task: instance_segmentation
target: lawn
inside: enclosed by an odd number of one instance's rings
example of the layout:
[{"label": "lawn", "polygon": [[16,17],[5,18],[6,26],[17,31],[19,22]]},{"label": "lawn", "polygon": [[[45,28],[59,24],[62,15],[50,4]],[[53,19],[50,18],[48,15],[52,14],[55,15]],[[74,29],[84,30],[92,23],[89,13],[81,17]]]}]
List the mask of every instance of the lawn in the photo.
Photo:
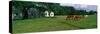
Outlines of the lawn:
[{"label": "lawn", "polygon": [[82,17],[82,19],[77,21],[73,20],[65,20],[66,17],[64,16],[55,16],[55,18],[41,18],[29,19],[21,20],[17,20],[13,21],[13,26],[12,24],[13,29],[13,33],[21,33],[34,32],[39,32],[52,31],[65,30],[70,30],[83,29],[94,28],[98,27],[95,25],[97,25],[96,21],[97,23],[96,15],[89,15],[89,17],[83,19]]}]

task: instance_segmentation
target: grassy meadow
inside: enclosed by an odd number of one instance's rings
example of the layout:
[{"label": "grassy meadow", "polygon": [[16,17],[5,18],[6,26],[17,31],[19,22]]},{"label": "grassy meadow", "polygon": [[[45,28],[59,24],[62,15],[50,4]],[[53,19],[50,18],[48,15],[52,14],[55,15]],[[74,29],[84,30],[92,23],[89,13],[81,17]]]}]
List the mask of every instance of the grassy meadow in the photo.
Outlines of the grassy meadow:
[{"label": "grassy meadow", "polygon": [[34,32],[40,32],[53,31],[57,31],[61,30],[59,31],[64,30],[71,30],[84,29],[96,28],[97,26],[97,19],[96,15],[90,15],[86,18],[82,18],[82,19],[77,21],[73,20],[66,20],[66,16],[56,16],[53,18],[39,18],[29,19],[21,20],[17,20],[13,21],[13,26],[12,24],[13,28],[13,33],[21,33]]}]

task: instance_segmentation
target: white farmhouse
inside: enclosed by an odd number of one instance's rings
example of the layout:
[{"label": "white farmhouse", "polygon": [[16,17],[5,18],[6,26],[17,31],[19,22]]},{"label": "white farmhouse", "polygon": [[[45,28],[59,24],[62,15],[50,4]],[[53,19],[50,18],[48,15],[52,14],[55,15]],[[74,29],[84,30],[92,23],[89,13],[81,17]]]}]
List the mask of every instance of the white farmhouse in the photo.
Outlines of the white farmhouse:
[{"label": "white farmhouse", "polygon": [[50,17],[54,17],[54,12],[50,12]]},{"label": "white farmhouse", "polygon": [[47,11],[45,11],[45,17],[49,17],[49,12]]}]

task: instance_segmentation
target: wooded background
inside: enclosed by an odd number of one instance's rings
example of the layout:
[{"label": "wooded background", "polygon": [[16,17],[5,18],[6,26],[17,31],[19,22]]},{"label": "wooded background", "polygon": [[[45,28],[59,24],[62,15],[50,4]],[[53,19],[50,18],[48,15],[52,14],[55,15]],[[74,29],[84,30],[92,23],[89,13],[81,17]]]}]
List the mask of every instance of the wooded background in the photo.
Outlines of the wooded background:
[{"label": "wooded background", "polygon": [[83,10],[78,10],[71,6],[60,6],[60,4],[58,3],[53,3],[39,2],[33,2],[19,1],[12,1],[12,14],[16,14],[16,17],[14,18],[18,19],[22,19],[33,18],[37,18],[44,17],[44,13],[47,9],[47,11],[51,11],[54,12],[55,15],[73,15],[71,14],[78,15],[92,15],[97,13],[97,11],[91,11],[93,10],[89,11]]}]

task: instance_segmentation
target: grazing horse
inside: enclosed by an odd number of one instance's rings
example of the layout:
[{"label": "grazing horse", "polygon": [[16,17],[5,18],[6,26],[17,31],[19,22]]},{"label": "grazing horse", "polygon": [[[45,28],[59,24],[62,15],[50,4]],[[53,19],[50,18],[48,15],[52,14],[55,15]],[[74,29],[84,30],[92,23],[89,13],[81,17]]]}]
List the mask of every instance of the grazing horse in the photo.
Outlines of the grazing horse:
[{"label": "grazing horse", "polygon": [[69,15],[66,17],[66,21],[67,19],[72,20],[80,20],[81,18],[81,16],[77,15]]},{"label": "grazing horse", "polygon": [[80,20],[82,17],[78,15],[75,15],[74,18],[74,20]]},{"label": "grazing horse", "polygon": [[66,18],[66,20],[69,19],[73,19],[74,16],[72,15],[68,15]]}]

